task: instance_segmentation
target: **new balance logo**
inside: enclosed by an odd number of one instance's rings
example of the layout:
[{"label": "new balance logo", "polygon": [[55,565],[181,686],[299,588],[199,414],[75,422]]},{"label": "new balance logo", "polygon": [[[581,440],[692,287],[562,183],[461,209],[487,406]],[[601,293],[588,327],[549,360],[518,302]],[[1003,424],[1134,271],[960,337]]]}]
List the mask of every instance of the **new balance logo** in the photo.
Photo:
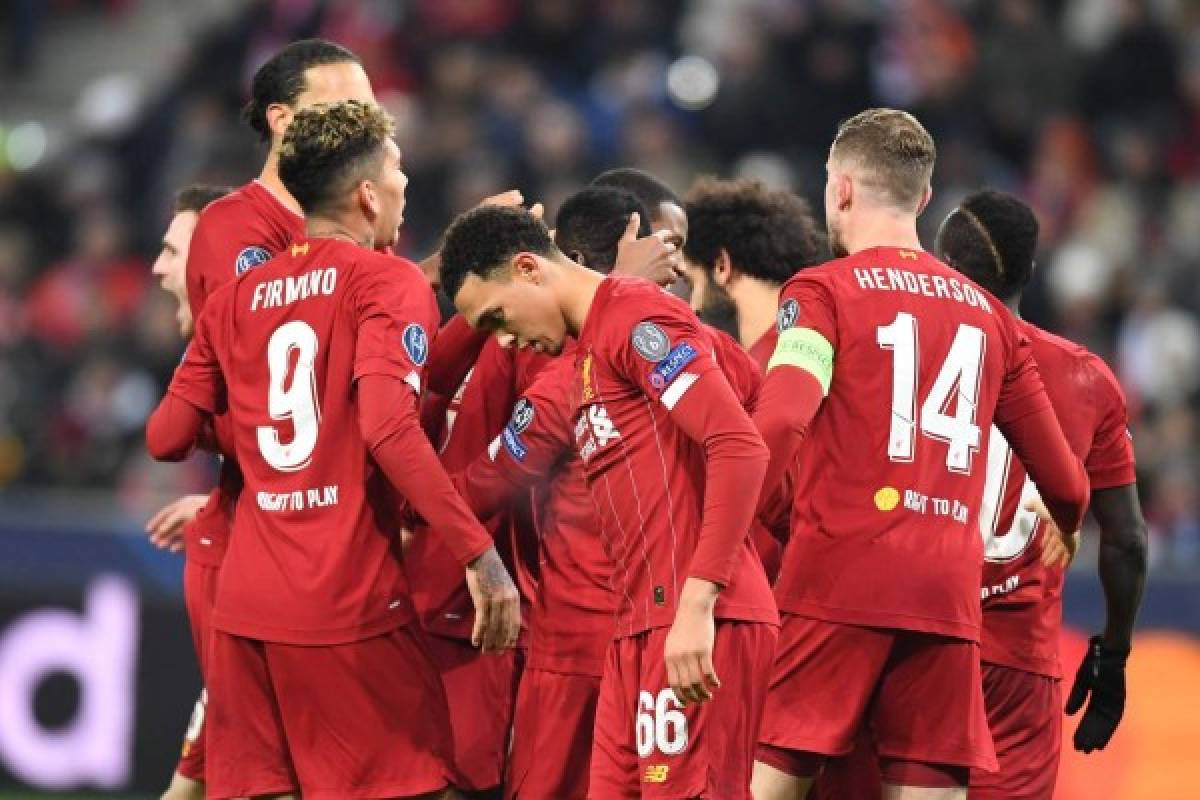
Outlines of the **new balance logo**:
[{"label": "new balance logo", "polygon": [[663,783],[667,780],[669,771],[669,765],[647,765],[643,778],[643,782],[656,783]]}]

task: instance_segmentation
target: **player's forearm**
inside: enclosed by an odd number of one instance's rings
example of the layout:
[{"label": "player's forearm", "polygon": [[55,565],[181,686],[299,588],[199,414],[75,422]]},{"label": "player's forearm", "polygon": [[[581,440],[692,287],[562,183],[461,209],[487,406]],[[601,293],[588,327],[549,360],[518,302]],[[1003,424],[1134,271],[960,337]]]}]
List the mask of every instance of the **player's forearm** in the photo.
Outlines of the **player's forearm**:
[{"label": "player's forearm", "polygon": [[753,420],[770,456],[759,498],[760,510],[766,512],[779,507],[781,500],[778,496],[789,466],[793,463],[804,436],[824,397],[824,392],[820,383],[810,372],[796,367],[780,366],[770,371],[760,393],[758,405]]},{"label": "player's forearm", "polygon": [[1130,647],[1136,616],[1141,603],[1147,571],[1147,535],[1134,484],[1093,491],[1091,508],[1101,529],[1098,569],[1106,600],[1107,615],[1104,637],[1106,647],[1118,651],[1127,651]]},{"label": "player's forearm", "polygon": [[454,395],[477,360],[488,336],[486,331],[472,329],[461,314],[456,314],[440,331],[432,344],[425,372],[427,389],[450,398]]},{"label": "player's forearm", "polygon": [[186,458],[194,449],[200,436],[207,414],[169,391],[147,421],[146,430],[147,449],[152,458],[159,461],[180,461]]},{"label": "player's forearm", "polygon": [[705,487],[702,527],[687,575],[725,586],[731,578],[743,541],[748,534],[755,512],[754,505],[746,500],[758,496],[769,457],[766,447],[723,376],[718,371],[711,371],[704,376],[675,408],[671,415],[687,436],[703,444],[705,452]]},{"label": "player's forearm", "polygon": [[400,379],[383,376],[367,376],[359,380],[357,392],[360,430],[377,464],[392,485],[442,539],[460,563],[467,564],[493,546],[492,540],[455,489],[419,425],[412,390]]},{"label": "player's forearm", "polygon": [[518,494],[525,488],[517,474],[502,469],[484,454],[464,470],[453,474],[451,479],[458,493],[464,498],[474,514],[480,519],[486,519],[501,510]]},{"label": "player's forearm", "polygon": [[1059,528],[1064,531],[1075,531],[1079,529],[1088,504],[1089,482],[1083,465],[1072,452],[1062,432],[1052,407],[1048,404],[1017,419],[1004,422],[1001,431],[1035,483],[1042,500]]}]

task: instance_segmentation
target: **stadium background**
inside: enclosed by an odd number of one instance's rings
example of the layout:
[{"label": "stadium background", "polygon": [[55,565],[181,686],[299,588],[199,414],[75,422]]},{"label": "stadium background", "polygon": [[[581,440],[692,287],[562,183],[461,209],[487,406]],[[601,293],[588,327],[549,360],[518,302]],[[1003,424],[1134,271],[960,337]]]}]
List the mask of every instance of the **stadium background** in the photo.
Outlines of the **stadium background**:
[{"label": "stadium background", "polygon": [[[141,524],[162,500],[211,486],[212,464],[156,465],[142,452],[142,425],[180,355],[171,302],[148,274],[176,187],[195,181],[238,185],[258,173],[262,153],[236,115],[254,68],[281,43],[312,34],[334,39],[360,53],[381,101],[395,113],[410,182],[404,251],[425,255],[451,216],[486,195],[515,185],[553,212],[562,198],[604,167],[621,164],[647,168],[683,192],[696,175],[754,176],[810,197],[819,214],[825,151],[840,117],[880,103],[915,111],[940,147],[933,205],[924,217],[926,237],[960,195],[983,184],[1017,192],[1036,207],[1044,230],[1035,286],[1024,308],[1027,317],[1094,349],[1113,363],[1131,399],[1140,484],[1151,530],[1151,578],[1131,665],[1128,715],[1108,751],[1085,758],[1065,747],[1059,798],[1200,798],[1200,500],[1197,457],[1200,391],[1200,4],[1192,0],[418,0],[6,0],[0,17],[0,798],[64,791],[71,796],[149,796],[166,782],[198,683],[183,615],[178,557],[155,552],[140,535]],[[1093,546],[1085,548],[1067,585],[1065,663],[1073,671],[1084,640],[1104,619]]]}]

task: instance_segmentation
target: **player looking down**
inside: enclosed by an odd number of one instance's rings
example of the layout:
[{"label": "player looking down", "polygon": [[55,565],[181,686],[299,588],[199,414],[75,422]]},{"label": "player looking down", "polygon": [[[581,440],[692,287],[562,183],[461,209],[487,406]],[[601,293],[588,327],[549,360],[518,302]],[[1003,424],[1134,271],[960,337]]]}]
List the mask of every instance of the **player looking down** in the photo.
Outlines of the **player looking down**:
[{"label": "player looking down", "polygon": [[603,538],[615,568],[616,640],[609,649],[598,703],[589,790],[592,796],[726,796],[746,793],[764,676],[773,651],[775,614],[766,579],[747,534],[753,512],[744,498],[757,495],[764,453],[741,404],[715,359],[710,338],[684,303],[646,281],[598,274],[570,260],[554,245],[541,221],[518,209],[480,209],[461,216],[449,229],[443,251],[443,284],[462,314],[475,326],[513,337],[516,345],[558,355],[570,336],[576,338],[570,437],[584,467]]}]

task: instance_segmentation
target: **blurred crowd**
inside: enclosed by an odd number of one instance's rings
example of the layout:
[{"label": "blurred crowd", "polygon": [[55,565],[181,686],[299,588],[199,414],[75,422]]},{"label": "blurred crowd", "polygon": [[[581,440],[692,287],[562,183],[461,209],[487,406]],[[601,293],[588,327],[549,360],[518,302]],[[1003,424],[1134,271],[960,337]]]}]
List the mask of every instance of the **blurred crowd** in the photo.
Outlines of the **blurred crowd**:
[{"label": "blurred crowd", "polygon": [[142,451],[142,425],[181,354],[170,301],[148,274],[175,190],[190,181],[237,185],[256,175],[263,155],[237,115],[253,71],[278,45],[319,34],[358,52],[380,99],[395,114],[410,185],[403,252],[426,256],[453,215],[495,191],[515,186],[553,213],[561,199],[602,169],[616,165],[642,166],[683,192],[699,174],[756,177],[807,196],[820,214],[826,151],[839,120],[867,106],[892,104],[915,112],[939,143],[934,203],[924,216],[926,241],[959,196],[984,184],[1018,193],[1034,205],[1042,222],[1042,249],[1025,316],[1095,350],[1112,363],[1128,393],[1155,566],[1200,566],[1200,200],[1200,2],[1180,0],[621,0],[258,0],[215,29],[198,32],[163,93],[145,99],[129,124],[84,137],[65,156],[33,172],[15,172],[0,161],[0,483],[116,489],[132,508],[153,494],[202,486],[208,467],[199,461],[184,469],[151,466]]}]

